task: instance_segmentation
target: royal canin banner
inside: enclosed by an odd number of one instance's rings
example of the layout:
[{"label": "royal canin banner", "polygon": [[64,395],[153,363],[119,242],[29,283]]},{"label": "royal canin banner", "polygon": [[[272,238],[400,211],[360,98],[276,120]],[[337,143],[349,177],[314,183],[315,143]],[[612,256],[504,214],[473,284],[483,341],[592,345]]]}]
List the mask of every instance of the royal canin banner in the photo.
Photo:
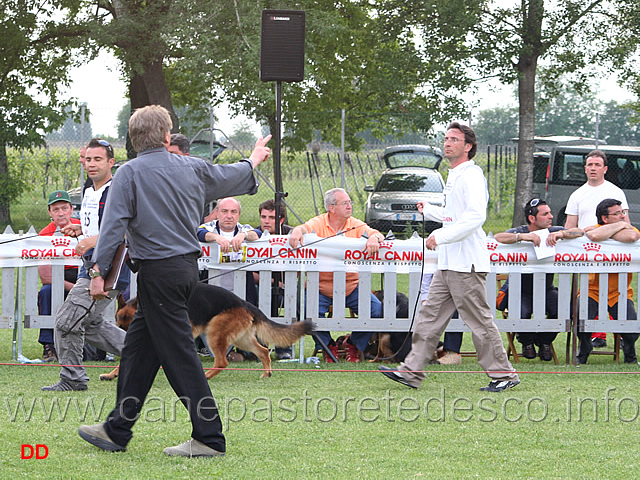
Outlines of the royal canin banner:
[{"label": "royal canin banner", "polygon": [[[291,250],[287,236],[275,236],[265,235],[260,240],[244,244],[241,251],[222,255],[215,243],[201,243],[203,256],[199,260],[200,269],[210,267],[232,270],[242,266],[246,270],[385,272],[390,271],[401,273],[421,272],[424,259],[424,273],[433,273],[437,267],[437,253],[423,249],[422,238],[381,242],[379,252],[372,256],[364,253],[366,239],[354,239],[341,236],[325,239],[309,234],[304,237],[305,246]],[[559,241],[552,255],[543,259],[538,259],[533,245],[529,242],[507,245],[501,244],[488,236],[487,244],[492,270],[497,273],[514,272],[532,273],[539,272],[573,273],[586,272],[640,272],[640,242],[626,243],[610,240],[598,243],[590,242],[585,236],[579,239]],[[34,266],[42,263],[55,264],[80,264],[80,258],[75,254],[76,239],[62,236],[36,236],[21,238],[17,235],[1,234],[0,239],[0,267]]]},{"label": "royal canin banner", "polygon": [[[379,252],[373,257],[364,254],[366,239],[336,237],[325,239],[310,234],[305,236],[305,247],[291,250],[286,236],[268,236],[255,242],[247,243],[244,249],[229,258],[220,256],[215,245],[203,244],[203,256],[200,260],[201,269],[211,265],[223,269],[234,269],[243,264],[247,270],[269,270],[379,272],[392,271],[400,273],[421,272],[424,258],[424,273],[434,273],[437,267],[437,253],[423,248],[422,239],[416,238],[381,242]],[[640,271],[640,242],[630,244],[609,240],[599,243],[590,242],[586,237],[558,242],[553,255],[543,259],[538,259],[532,243],[526,242],[508,245],[499,243],[489,235],[487,242],[492,271],[496,273],[515,272],[531,273],[540,272],[554,272],[559,273]]]},{"label": "royal canin banner", "polygon": [[21,236],[13,234],[2,234],[0,237],[0,267],[8,267],[31,266],[38,265],[42,263],[57,265],[81,265],[81,257],[76,254],[75,249],[78,241],[74,238],[63,236],[43,236],[33,235]]}]

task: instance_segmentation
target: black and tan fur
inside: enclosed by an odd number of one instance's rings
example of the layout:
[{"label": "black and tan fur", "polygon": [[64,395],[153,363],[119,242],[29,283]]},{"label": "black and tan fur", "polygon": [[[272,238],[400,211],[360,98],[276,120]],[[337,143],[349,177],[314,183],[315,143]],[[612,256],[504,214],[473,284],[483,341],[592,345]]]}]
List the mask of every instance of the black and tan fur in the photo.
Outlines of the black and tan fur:
[{"label": "black and tan fur", "polygon": [[[259,342],[285,347],[290,345],[305,335],[312,333],[313,323],[307,320],[287,325],[276,323],[267,318],[258,308],[227,290],[213,285],[198,283],[187,305],[194,338],[204,333],[209,347],[215,357],[213,368],[206,370],[206,379],[211,379],[229,364],[225,354],[231,344],[243,350],[253,352],[262,362],[264,369],[261,378],[270,377],[272,373],[269,350]],[[133,318],[137,305],[137,298],[118,309],[115,324],[126,330]],[[110,380],[118,376],[117,367],[112,372],[100,376],[100,380]]]}]

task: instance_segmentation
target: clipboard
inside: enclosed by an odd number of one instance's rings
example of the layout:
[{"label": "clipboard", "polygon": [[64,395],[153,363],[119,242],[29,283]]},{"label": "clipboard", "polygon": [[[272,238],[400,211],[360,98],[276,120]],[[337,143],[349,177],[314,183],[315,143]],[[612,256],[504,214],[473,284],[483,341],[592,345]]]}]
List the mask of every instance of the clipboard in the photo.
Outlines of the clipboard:
[{"label": "clipboard", "polygon": [[104,280],[104,291],[109,291],[115,288],[123,268],[126,262],[129,257],[127,243],[121,243],[117,248],[112,261],[112,266]]}]

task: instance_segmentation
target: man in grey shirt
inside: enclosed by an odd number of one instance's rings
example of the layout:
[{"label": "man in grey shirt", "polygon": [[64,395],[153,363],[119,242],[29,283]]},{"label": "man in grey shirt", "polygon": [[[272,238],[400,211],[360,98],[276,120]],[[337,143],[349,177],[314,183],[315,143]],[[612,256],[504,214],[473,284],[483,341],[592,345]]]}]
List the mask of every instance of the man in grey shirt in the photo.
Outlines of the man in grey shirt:
[{"label": "man in grey shirt", "polygon": [[153,105],[136,110],[129,120],[129,135],[138,156],[121,167],[114,178],[106,208],[94,260],[91,294],[97,299],[105,295],[103,275],[108,273],[114,253],[126,234],[130,256],[138,266],[138,309],[128,330],[121,358],[116,406],[103,424],[79,427],[80,436],[97,447],[110,451],[124,451],[132,436],[132,428],[161,365],[172,387],[189,412],[192,425],[192,438],[177,447],[165,448],[164,453],[171,456],[204,457],[223,455],[226,448],[220,417],[194,346],[186,304],[198,279],[197,260],[201,249],[195,232],[202,217],[204,204],[218,198],[257,192],[257,184],[252,169],[270,156],[270,150],[266,145],[270,138],[259,139],[250,158],[231,165],[211,165],[199,159],[172,154],[166,150],[170,140],[171,120],[167,111],[161,106]]}]

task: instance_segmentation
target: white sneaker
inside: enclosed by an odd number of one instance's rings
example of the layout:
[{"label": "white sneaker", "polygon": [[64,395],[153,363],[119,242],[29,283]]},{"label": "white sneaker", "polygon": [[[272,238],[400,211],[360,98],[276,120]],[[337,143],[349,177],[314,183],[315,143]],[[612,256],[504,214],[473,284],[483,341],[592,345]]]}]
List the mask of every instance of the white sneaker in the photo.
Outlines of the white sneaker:
[{"label": "white sneaker", "polygon": [[224,456],[225,452],[220,452],[195,439],[192,438],[187,441],[175,447],[167,447],[162,452],[169,456],[179,456],[192,458],[193,457],[207,457]]}]

